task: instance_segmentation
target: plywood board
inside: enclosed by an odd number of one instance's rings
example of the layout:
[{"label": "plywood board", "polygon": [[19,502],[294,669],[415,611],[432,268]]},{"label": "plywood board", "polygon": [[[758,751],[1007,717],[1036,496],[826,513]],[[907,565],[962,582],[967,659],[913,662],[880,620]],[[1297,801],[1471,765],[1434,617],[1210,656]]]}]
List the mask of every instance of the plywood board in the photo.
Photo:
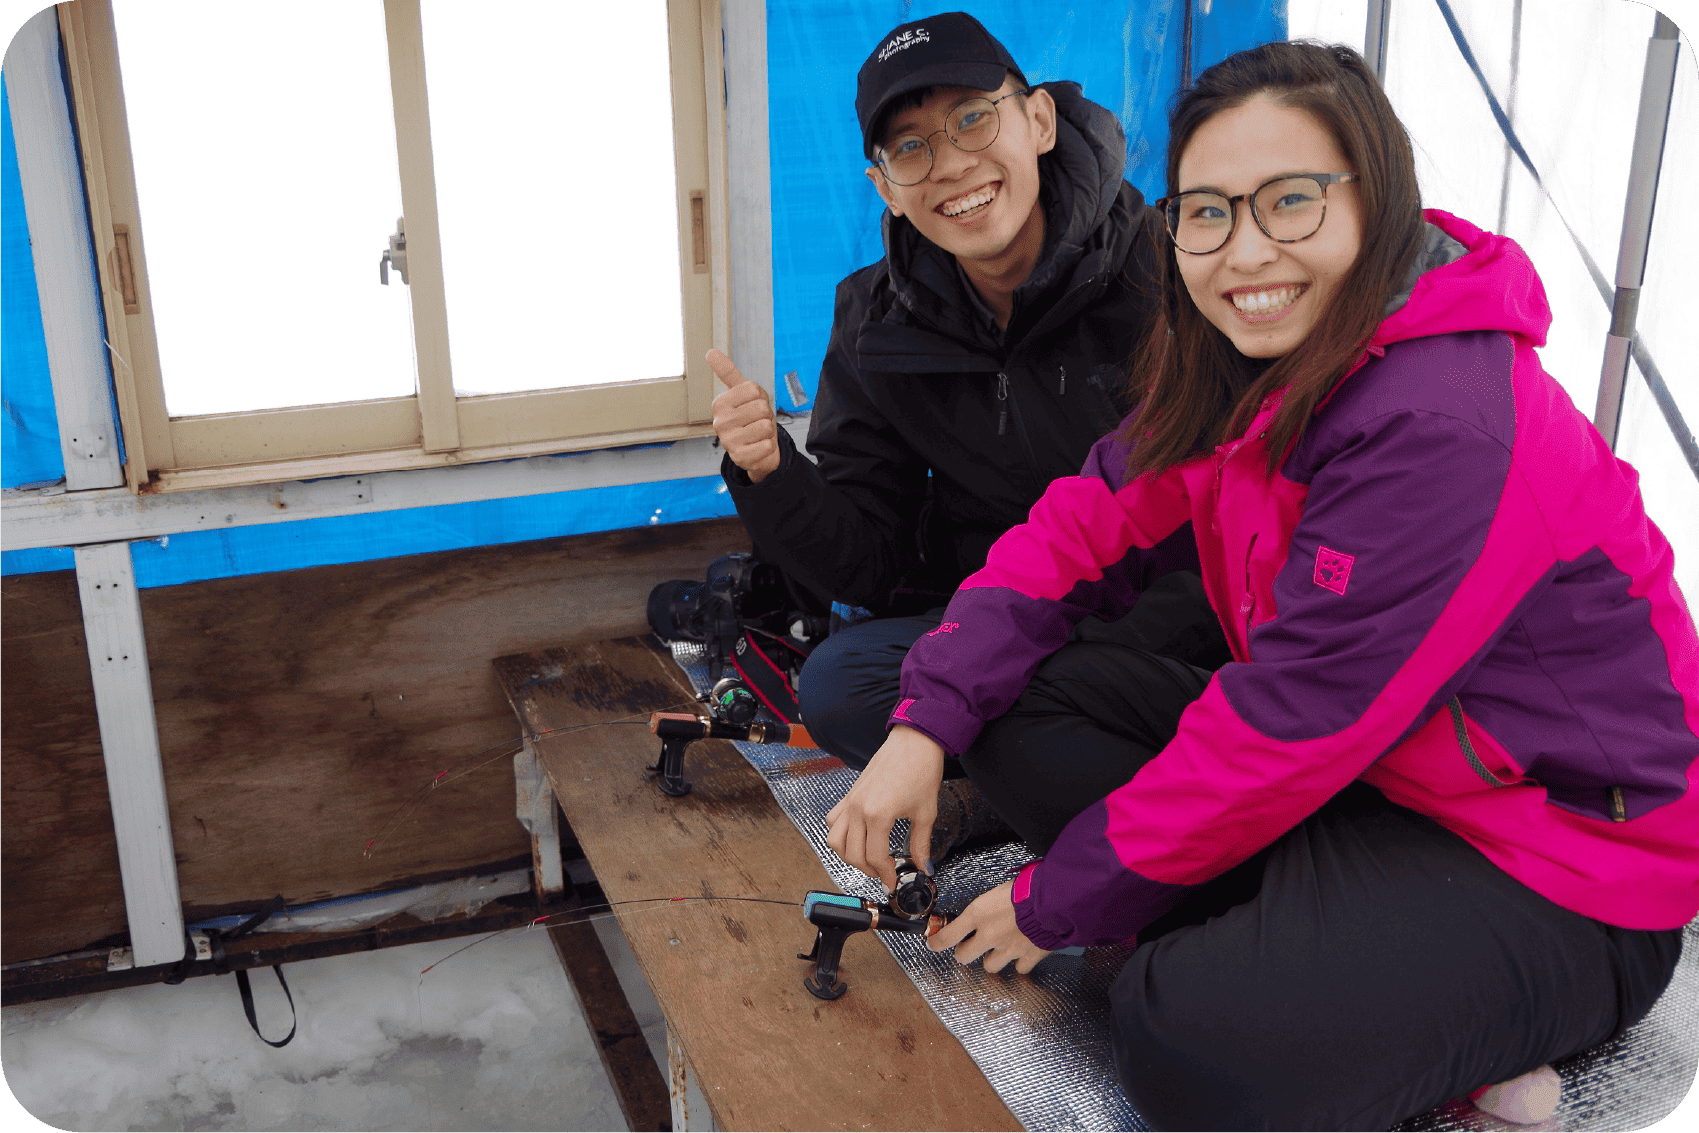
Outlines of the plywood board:
[{"label": "plywood board", "polygon": [[537,740],[539,755],[574,832],[611,902],[678,897],[762,897],[782,904],[703,900],[623,906],[619,921],[675,1035],[683,1045],[719,1127],[738,1129],[1019,1129],[1018,1123],[880,942],[868,933],[849,938],[840,970],[851,990],[839,1001],[821,1002],[802,987],[814,930],[802,917],[800,901],[808,889],[834,889],[812,850],[777,805],[758,773],[726,742],[699,742],[690,747],[685,768],[695,790],[681,799],[668,798],[649,782],[643,767],[655,759],[659,744],[641,723],[578,726],[635,719],[689,697],[684,675],[649,640],[627,638],[499,658],[495,668],[523,723],[535,731],[569,728]]},{"label": "plywood board", "polygon": [[[517,724],[490,670],[489,658],[553,643],[641,632],[648,589],[667,578],[701,577],[711,559],[748,544],[735,518],[403,557],[143,590],[142,608],[181,892],[187,918],[250,911],[278,892],[294,904],[530,861],[530,841],[515,819],[512,771],[499,746],[517,739]],[[3,954],[6,962],[66,952],[125,929],[124,912],[75,582],[68,571],[0,579],[4,666],[0,681]],[[494,744],[490,766],[437,789],[382,837],[368,858],[363,848],[411,795],[445,768]]]}]

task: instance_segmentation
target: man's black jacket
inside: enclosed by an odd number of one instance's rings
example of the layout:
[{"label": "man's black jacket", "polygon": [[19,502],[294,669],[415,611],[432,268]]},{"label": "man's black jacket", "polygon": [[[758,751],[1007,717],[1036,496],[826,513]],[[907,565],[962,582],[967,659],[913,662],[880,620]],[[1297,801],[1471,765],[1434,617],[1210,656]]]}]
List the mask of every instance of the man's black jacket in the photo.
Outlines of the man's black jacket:
[{"label": "man's black jacket", "polygon": [[1124,364],[1149,325],[1158,295],[1152,272],[1159,218],[1123,178],[1125,141],[1117,119],[1070,83],[1048,83],[1059,112],[1057,145],[1040,159],[1040,199],[1047,221],[1043,248],[1031,276],[1015,293],[1013,312],[1004,334],[981,314],[953,257],[919,235],[908,221],[885,213],[886,258],[847,277],[837,289],[833,329],[811,418],[808,445],[817,465],[800,456],[781,428],[781,466],[757,485],[726,457],[721,471],[760,556],[776,563],[819,595],[889,614],[940,605],[966,576],[981,567],[995,538],[1024,519],[1051,479],[1077,473],[1091,445],[1120,421]]}]

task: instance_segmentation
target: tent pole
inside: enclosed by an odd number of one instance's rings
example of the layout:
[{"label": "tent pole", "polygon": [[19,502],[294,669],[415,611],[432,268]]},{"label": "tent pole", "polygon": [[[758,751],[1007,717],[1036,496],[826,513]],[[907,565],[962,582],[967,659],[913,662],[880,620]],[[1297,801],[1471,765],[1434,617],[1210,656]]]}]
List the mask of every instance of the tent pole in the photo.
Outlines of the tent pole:
[{"label": "tent pole", "polygon": [[1616,448],[1627,369],[1635,338],[1635,323],[1651,230],[1657,188],[1674,85],[1679,42],[1677,25],[1659,12],[1648,47],[1628,181],[1610,330],[1607,338],[1593,423],[1612,450]]},{"label": "tent pole", "polygon": [[1388,34],[1391,0],[1368,0],[1364,58],[1380,82],[1384,85],[1386,65],[1386,47]]},{"label": "tent pole", "polygon": [[[1523,0],[1514,0],[1512,19],[1512,32],[1509,86],[1506,103],[1506,115],[1514,124],[1518,89]],[[1507,137],[1504,153],[1504,160],[1501,182],[1501,195],[1497,226],[1495,232],[1502,236],[1506,233],[1508,218],[1508,199],[1514,154]]]}]

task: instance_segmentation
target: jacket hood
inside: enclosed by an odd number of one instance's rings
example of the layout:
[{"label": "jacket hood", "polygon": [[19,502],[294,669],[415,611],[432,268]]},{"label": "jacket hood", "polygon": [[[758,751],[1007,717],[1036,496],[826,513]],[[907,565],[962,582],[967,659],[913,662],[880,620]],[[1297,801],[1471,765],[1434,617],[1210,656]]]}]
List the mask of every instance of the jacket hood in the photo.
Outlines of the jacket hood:
[{"label": "jacket hood", "polygon": [[[1085,98],[1076,82],[1051,82],[1037,85],[1051,94],[1058,112],[1056,144],[1050,153],[1040,155],[1040,205],[1045,211],[1046,228],[1043,248],[1030,276],[1016,292],[1017,302],[1045,292],[1071,278],[1082,259],[1100,252],[1118,261],[1124,251],[1122,230],[1105,224],[1117,202],[1124,177],[1126,142],[1120,123],[1109,110]],[[954,257],[920,235],[906,218],[894,217],[887,209],[882,222],[891,284],[906,307],[932,322],[942,313],[972,309]]]},{"label": "jacket hood", "polygon": [[1429,227],[1423,256],[1418,261],[1405,300],[1384,319],[1371,340],[1371,350],[1413,338],[1472,331],[1504,331],[1524,337],[1535,346],[1544,346],[1552,315],[1543,285],[1527,255],[1513,240],[1487,232],[1449,213],[1429,208],[1423,213]]}]

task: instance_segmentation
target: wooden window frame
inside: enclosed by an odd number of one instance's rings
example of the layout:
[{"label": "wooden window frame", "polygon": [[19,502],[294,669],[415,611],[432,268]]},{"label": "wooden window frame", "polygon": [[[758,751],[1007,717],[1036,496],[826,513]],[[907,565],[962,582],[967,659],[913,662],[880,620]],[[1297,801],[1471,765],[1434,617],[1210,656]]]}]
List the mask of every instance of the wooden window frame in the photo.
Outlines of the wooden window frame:
[{"label": "wooden window frame", "polygon": [[[720,0],[668,0],[685,362],[684,375],[571,388],[455,397],[449,368],[446,315],[425,93],[420,0],[383,0],[394,97],[418,376],[418,393],[406,397],[176,418],[167,415],[146,268],[146,236],[140,222],[110,0],[77,0],[57,6],[76,116],[120,421],[126,445],[125,481],[136,492],[171,491],[473,462],[673,440],[710,433],[714,380],[702,357],[710,346],[729,347],[730,325],[727,242],[726,135]],[[706,271],[698,264],[698,249],[706,250]]]}]

